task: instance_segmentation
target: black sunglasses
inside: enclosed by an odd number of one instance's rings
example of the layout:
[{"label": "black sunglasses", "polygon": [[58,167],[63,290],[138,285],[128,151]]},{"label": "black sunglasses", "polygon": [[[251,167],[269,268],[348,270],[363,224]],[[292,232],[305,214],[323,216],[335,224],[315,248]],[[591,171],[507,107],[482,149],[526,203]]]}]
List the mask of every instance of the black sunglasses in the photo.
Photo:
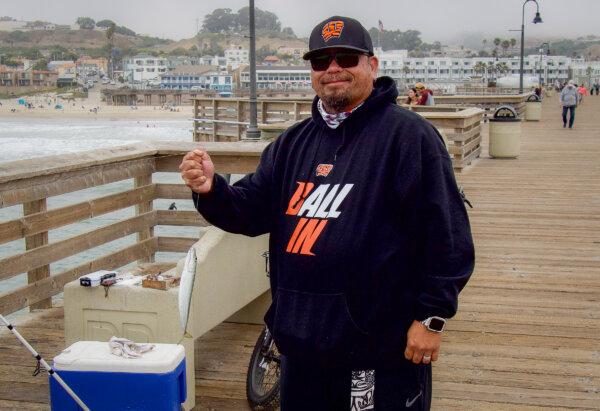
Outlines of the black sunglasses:
[{"label": "black sunglasses", "polygon": [[357,66],[359,62],[361,54],[362,56],[365,53],[356,53],[340,52],[340,53],[321,55],[310,59],[311,66],[314,71],[324,71],[328,69],[330,65],[332,60],[335,60],[338,65],[342,68],[349,68]]}]

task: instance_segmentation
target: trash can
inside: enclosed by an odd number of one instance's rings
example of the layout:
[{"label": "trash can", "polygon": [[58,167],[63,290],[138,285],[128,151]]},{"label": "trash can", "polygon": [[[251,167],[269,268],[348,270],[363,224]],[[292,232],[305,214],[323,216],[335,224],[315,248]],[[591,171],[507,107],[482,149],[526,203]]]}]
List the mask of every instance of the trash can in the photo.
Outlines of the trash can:
[{"label": "trash can", "polygon": [[519,156],[520,152],[521,128],[521,120],[512,106],[499,106],[494,113],[493,118],[489,119],[489,155],[493,158],[515,158]]},{"label": "trash can", "polygon": [[[153,350],[145,353],[139,358],[124,358],[111,354],[108,342],[80,341],[70,346],[54,359],[54,370],[92,411],[130,410],[147,411],[180,411],[181,405],[186,399],[186,375],[184,346],[174,344],[156,344]],[[53,377],[49,377],[51,406],[51,411],[76,411],[81,409]]]},{"label": "trash can", "polygon": [[533,94],[526,99],[525,117],[526,121],[540,121],[542,113],[542,108],[541,99],[537,95]]}]

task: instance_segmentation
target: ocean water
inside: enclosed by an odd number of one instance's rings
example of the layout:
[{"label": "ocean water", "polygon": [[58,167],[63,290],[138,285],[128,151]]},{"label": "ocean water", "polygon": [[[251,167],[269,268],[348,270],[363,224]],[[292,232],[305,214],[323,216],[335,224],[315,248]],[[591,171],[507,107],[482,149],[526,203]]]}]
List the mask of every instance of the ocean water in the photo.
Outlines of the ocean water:
[{"label": "ocean water", "polygon": [[191,121],[187,120],[109,120],[93,118],[73,119],[43,119],[19,118],[17,119],[0,119],[0,162],[82,151],[127,144],[135,142],[156,140],[192,141]]},{"label": "ocean water", "polygon": [[[2,162],[97,149],[153,140],[192,141],[191,124],[190,120],[122,120],[86,119],[0,119],[0,163]],[[49,243],[75,236],[116,222],[135,215],[135,207],[124,209],[49,231]],[[47,202],[48,210],[123,191],[134,187],[131,179],[49,198]],[[98,257],[135,243],[137,235],[131,235],[53,263],[50,267],[52,274],[59,273]],[[155,227],[155,235],[188,237],[197,238],[200,232],[197,227]],[[24,239],[0,244],[0,260],[25,251]],[[4,293],[27,284],[26,274],[22,274],[0,282],[0,295]],[[22,206],[0,208],[0,223],[22,217]],[[155,173],[153,182],[182,183],[178,173]],[[185,255],[178,253],[157,253],[157,261],[176,260]],[[177,200],[176,205],[178,210],[194,210],[191,200]],[[154,209],[168,209],[172,200],[154,200]]]}]

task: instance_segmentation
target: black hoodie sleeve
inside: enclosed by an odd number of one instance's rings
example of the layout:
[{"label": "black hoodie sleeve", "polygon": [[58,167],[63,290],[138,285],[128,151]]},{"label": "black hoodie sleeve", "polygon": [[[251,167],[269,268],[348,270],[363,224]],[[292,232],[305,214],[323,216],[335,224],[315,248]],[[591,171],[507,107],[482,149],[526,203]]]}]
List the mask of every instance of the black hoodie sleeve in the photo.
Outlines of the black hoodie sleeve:
[{"label": "black hoodie sleeve", "polygon": [[436,131],[431,127],[431,133],[424,139],[422,147],[421,194],[420,220],[424,226],[421,231],[422,239],[422,274],[416,306],[416,320],[422,320],[432,316],[439,316],[443,318],[451,318],[457,311],[459,293],[466,284],[474,268],[474,247],[467,213],[455,180],[451,160]]},{"label": "black hoodie sleeve", "polygon": [[275,150],[276,143],[271,143],[263,151],[260,162],[255,172],[247,175],[233,185],[229,185],[226,179],[215,173],[212,191],[202,196],[192,191],[192,197],[196,208],[208,222],[226,231],[251,236],[257,236],[269,232],[272,221],[271,210],[271,200],[273,188],[272,181]]}]

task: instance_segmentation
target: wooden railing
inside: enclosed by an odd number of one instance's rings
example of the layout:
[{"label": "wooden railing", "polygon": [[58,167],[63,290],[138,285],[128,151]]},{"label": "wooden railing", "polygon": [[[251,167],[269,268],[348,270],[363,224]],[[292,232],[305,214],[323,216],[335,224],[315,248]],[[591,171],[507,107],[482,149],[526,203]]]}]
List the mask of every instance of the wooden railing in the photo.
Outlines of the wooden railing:
[{"label": "wooden railing", "polygon": [[[439,129],[444,135],[447,141],[449,151],[453,158],[454,168],[460,171],[470,164],[478,157],[481,151],[481,124],[485,110],[477,108],[463,108],[456,105],[437,105],[431,106],[404,107],[417,112]],[[245,131],[249,116],[249,104],[247,100],[231,99],[194,99],[194,141],[238,141],[245,139]],[[258,107],[258,122],[263,125],[267,124],[272,125],[281,124],[281,132],[291,124],[311,116],[311,98],[301,100],[259,100]]]},{"label": "wooden railing", "polygon": [[459,172],[462,171],[481,155],[481,145],[482,137],[481,135],[484,110],[472,107],[463,109],[453,106],[435,105],[437,106],[405,106],[406,108],[416,112],[425,118],[437,128],[445,139],[448,151],[452,159],[454,169]]},{"label": "wooden railing", "polygon": [[[250,105],[248,99],[222,98],[196,98],[194,102],[194,116],[193,131],[194,141],[235,141],[244,140],[246,133],[246,127],[249,122]],[[258,122],[262,124],[299,121],[311,115],[312,98],[287,100],[258,99],[257,109],[258,113]]]},{"label": "wooden railing", "polygon": [[519,117],[523,117],[525,112],[526,100],[532,93],[523,93],[525,94],[507,95],[467,95],[435,96],[435,100],[436,104],[447,105],[451,105],[461,107],[477,107],[486,110],[487,113],[501,105],[511,105],[517,112]]},{"label": "wooden railing", "polygon": [[[18,240],[25,241],[25,251],[0,259],[0,282],[26,272],[28,277],[27,285],[0,293],[0,313],[9,314],[25,307],[38,308],[50,307],[52,296],[61,293],[65,284],[85,274],[101,269],[115,269],[134,262],[152,262],[156,252],[185,252],[198,238],[156,236],[153,229],[158,226],[178,226],[199,227],[208,225],[196,211],[155,210],[152,202],[157,199],[185,199],[192,203],[189,189],[184,184],[168,184],[152,181],[156,172],[179,172],[178,167],[184,154],[197,145],[190,142],[170,142],[151,144],[139,144],[74,154],[53,156],[5,163],[0,163],[0,208],[22,206],[22,217],[0,222],[0,245]],[[219,172],[241,174],[253,172],[266,143],[205,143]],[[65,239],[49,242],[49,232],[71,224],[84,223],[95,217],[133,206],[137,209],[134,216]],[[53,209],[46,207],[48,198],[125,180],[133,180],[134,188]],[[136,233],[137,241],[132,245],[113,250],[109,254],[94,258],[62,272],[51,272],[50,264],[80,253],[85,253],[93,248]],[[175,262],[164,264],[171,267]]]}]

